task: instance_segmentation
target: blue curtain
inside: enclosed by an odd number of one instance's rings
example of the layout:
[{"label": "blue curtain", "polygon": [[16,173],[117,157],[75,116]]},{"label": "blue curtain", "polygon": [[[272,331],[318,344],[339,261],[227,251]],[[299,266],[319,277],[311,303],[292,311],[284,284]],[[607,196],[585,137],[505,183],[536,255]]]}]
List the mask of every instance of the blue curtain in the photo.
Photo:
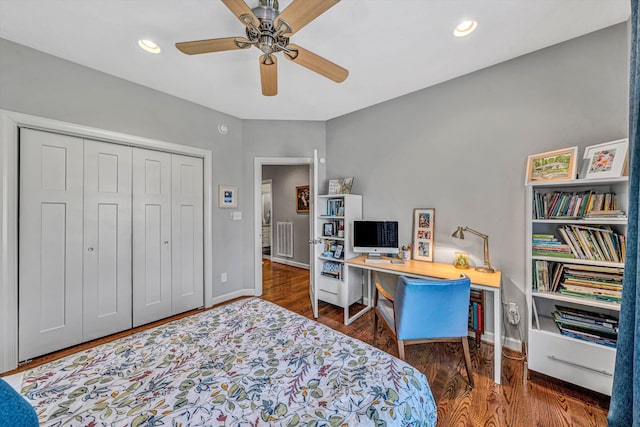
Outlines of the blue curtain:
[{"label": "blue curtain", "polygon": [[627,240],[627,248],[617,349],[613,388],[608,419],[610,427],[640,427],[640,315],[638,277],[640,263],[638,233],[639,224],[640,172],[640,136],[638,132],[640,117],[640,42],[639,35],[640,19],[638,8],[638,0],[631,0],[631,16],[632,32],[631,41],[629,121],[629,198]]}]

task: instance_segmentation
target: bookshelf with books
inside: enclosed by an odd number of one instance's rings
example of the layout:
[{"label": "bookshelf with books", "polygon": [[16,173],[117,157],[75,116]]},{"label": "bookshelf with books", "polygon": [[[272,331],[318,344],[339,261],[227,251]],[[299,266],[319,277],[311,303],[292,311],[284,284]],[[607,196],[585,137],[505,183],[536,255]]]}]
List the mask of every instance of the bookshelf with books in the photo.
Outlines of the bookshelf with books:
[{"label": "bookshelf with books", "polygon": [[615,361],[615,351],[626,247],[628,184],[628,176],[620,178],[541,182],[527,185],[527,201],[526,272],[528,315],[528,356],[530,369],[606,394],[611,394],[613,369]]},{"label": "bookshelf with books", "polygon": [[469,331],[473,332],[475,336],[476,348],[480,348],[481,336],[484,331],[484,310],[485,304],[484,295],[484,291],[472,288],[470,291],[470,298],[468,322],[468,327]]},{"label": "bookshelf with books", "polygon": [[353,221],[362,219],[362,196],[350,194],[318,195],[318,202],[315,234],[321,245],[321,250],[315,260],[315,280],[317,284],[317,299],[345,308],[349,306],[362,298],[362,287],[349,286],[349,294],[347,295],[345,283],[345,272],[344,261],[355,256],[353,252],[352,231]]}]

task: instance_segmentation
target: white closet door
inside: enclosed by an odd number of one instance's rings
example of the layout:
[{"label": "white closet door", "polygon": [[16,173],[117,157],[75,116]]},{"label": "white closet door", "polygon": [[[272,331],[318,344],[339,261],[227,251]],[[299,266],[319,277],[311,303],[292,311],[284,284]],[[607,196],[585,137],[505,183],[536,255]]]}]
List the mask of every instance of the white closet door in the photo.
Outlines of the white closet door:
[{"label": "white closet door", "polygon": [[170,316],[172,314],[171,271],[171,154],[135,148],[133,152],[133,325],[137,326]]},{"label": "white closet door", "polygon": [[21,128],[20,135],[19,293],[19,360],[24,360],[82,342],[82,310],[83,206],[83,141],[79,138]]},{"label": "white closet door", "polygon": [[178,155],[172,155],[172,271],[173,315],[203,306],[203,159]]},{"label": "white closet door", "polygon": [[131,270],[131,247],[132,243],[131,210],[132,190],[131,186],[132,174],[132,149],[126,146],[85,140],[84,147],[84,252],[83,339],[86,341],[131,328],[132,320],[131,289],[132,285]]}]

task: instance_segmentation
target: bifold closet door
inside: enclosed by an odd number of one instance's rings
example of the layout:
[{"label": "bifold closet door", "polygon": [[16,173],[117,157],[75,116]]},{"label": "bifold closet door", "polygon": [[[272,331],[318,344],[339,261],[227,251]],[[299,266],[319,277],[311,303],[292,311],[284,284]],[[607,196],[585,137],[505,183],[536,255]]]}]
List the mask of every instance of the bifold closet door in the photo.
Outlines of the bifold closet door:
[{"label": "bifold closet door", "polygon": [[20,129],[19,258],[19,360],[24,360],[80,343],[82,338],[83,222],[83,141],[79,138],[27,129]]},{"label": "bifold closet door", "polygon": [[84,140],[84,225],[83,336],[84,341],[90,340],[132,328],[132,306],[131,299],[132,279],[131,275],[132,215],[132,148],[122,145]]},{"label": "bifold closet door", "polygon": [[172,314],[180,313],[203,306],[203,176],[203,159],[173,154],[172,159],[172,293]]},{"label": "bifold closet door", "polygon": [[172,314],[171,261],[172,244],[171,239],[171,154],[142,149],[134,148],[133,153],[133,327],[137,326],[170,316]]}]

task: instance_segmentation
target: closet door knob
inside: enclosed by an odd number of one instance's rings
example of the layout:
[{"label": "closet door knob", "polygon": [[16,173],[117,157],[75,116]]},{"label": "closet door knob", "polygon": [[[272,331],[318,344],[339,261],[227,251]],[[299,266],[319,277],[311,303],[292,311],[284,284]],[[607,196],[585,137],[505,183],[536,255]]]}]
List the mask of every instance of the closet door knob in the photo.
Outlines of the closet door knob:
[{"label": "closet door knob", "polygon": [[168,241],[164,241],[164,245],[168,245],[170,243]]},{"label": "closet door knob", "polygon": [[93,252],[94,250],[94,248],[93,247],[89,247],[87,250],[89,251],[87,252]]}]

